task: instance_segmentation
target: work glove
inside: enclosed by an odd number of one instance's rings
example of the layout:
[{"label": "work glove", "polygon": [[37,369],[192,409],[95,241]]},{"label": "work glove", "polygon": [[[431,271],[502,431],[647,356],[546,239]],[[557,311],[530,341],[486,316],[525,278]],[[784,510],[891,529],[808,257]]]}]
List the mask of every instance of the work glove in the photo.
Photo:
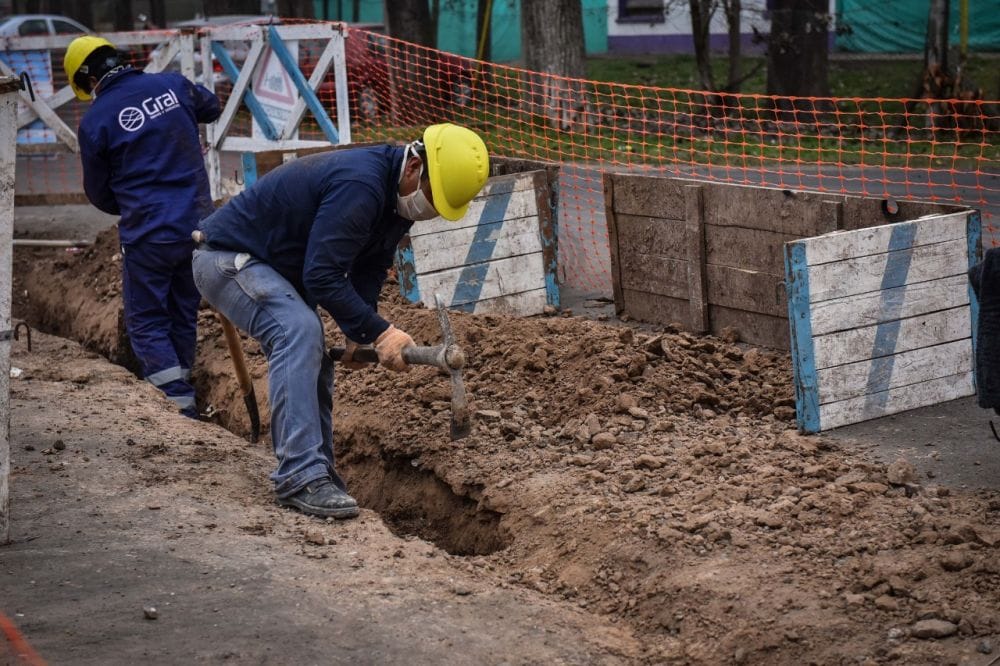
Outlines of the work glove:
[{"label": "work glove", "polygon": [[366,364],[361,362],[357,362],[352,360],[355,351],[360,348],[359,344],[349,339],[345,339],[345,351],[340,360],[340,365],[345,368],[352,370],[359,370],[364,368]]},{"label": "work glove", "polygon": [[415,344],[411,336],[391,324],[375,341],[375,350],[379,358],[380,364],[393,371],[407,371],[411,368],[402,357],[402,349]]}]

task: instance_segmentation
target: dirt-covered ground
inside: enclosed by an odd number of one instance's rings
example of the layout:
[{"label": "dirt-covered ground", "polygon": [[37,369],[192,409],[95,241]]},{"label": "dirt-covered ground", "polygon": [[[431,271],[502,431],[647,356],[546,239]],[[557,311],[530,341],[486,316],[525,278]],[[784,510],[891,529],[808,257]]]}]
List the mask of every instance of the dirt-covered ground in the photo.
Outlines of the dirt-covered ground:
[{"label": "dirt-covered ground", "polygon": [[[87,464],[114,485],[127,483],[139,497],[156,496],[160,516],[171,498],[190,498],[229,519],[177,517],[182,527],[152,533],[148,546],[182,537],[188,549],[230,547],[226,565],[262,576],[284,576],[277,554],[300,550],[301,588],[327,585],[325,568],[336,569],[340,587],[372,587],[371,565],[383,576],[386,558],[406,572],[379,588],[423,603],[377,621],[395,636],[415,622],[435,626],[421,646],[448,635],[453,655],[493,663],[601,662],[719,664],[988,663],[995,655],[1000,627],[1000,494],[939,486],[902,459],[887,466],[824,437],[803,437],[794,432],[789,360],[785,356],[714,338],[558,316],[526,319],[455,314],[450,318],[470,361],[464,376],[476,409],[473,435],[455,443],[448,438],[448,378],[424,367],[401,376],[377,368],[337,374],[335,417],[337,458],[343,474],[366,511],[359,523],[329,524],[275,509],[266,478],[271,463],[267,443],[248,448],[210,424],[187,424],[166,413],[165,401],[120,370],[95,370],[75,395],[90,397],[99,384],[101,426],[117,433],[140,426],[144,439],[111,447]],[[81,341],[88,349],[129,364],[119,330],[118,259],[112,229],[83,254],[19,251],[15,299],[19,315],[46,331]],[[210,311],[202,312],[197,379],[202,406],[214,408],[218,423],[243,436],[249,427],[221,335]],[[436,343],[439,333],[435,313],[403,302],[389,284],[383,311],[421,343]],[[203,580],[224,605],[253,604],[255,594],[208,567]],[[59,425],[67,449],[44,458],[38,447],[29,454],[57,467],[69,451],[98,446],[79,432],[82,422]],[[52,647],[52,661],[74,659],[53,625],[24,623],[30,639]],[[266,423],[266,366],[253,341],[245,344]],[[471,597],[479,605],[450,633],[435,614]],[[21,464],[14,486],[50,482],[64,472]],[[549,633],[522,636],[504,657],[487,651],[527,624]],[[75,528],[83,531],[131,521],[79,513]],[[61,369],[80,353],[69,346],[50,361],[33,361]],[[45,514],[14,514],[28,532]],[[264,648],[249,639],[248,655],[260,657]],[[33,558],[56,558],[51,549],[39,547]],[[460,592],[436,583],[453,575]],[[57,373],[57,386],[81,383]],[[520,604],[525,615],[513,618],[506,609]],[[193,641],[187,654],[213,649]],[[483,620],[492,605],[503,619]],[[118,504],[132,497],[114,495],[104,501]],[[315,627],[297,613],[291,620]]]}]

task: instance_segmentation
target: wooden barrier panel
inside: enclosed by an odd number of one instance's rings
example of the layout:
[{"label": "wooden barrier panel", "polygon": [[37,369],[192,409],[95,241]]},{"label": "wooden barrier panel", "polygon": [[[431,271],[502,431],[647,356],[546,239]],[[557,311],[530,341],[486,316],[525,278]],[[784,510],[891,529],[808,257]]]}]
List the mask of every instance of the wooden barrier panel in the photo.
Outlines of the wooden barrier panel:
[{"label": "wooden barrier panel", "polygon": [[559,300],[555,277],[555,231],[548,174],[540,170],[493,177],[470,205],[468,212],[461,220],[450,222],[441,218],[414,224],[407,239],[402,242],[397,262],[401,291],[408,300],[434,307],[434,294],[440,294],[449,308],[470,312],[506,312],[521,315],[540,314],[547,305],[558,306]]},{"label": "wooden barrier panel", "polygon": [[[696,332],[720,333],[727,328],[736,329],[742,341],[780,349],[790,349],[783,244],[839,230],[855,230],[937,214],[957,212],[965,209],[946,204],[900,201],[889,207],[881,199],[855,197],[632,174],[604,174],[604,188],[616,313],[640,320],[665,324],[678,323]],[[858,257],[852,263],[832,266],[826,284],[831,285],[831,299],[860,273],[877,280],[880,268],[869,259]],[[931,276],[963,250],[961,241],[945,246],[926,249],[935,256],[915,264]]]},{"label": "wooden barrier panel", "polygon": [[973,394],[975,299],[967,278],[967,270],[979,260],[981,231],[979,212],[965,211],[858,230],[836,233],[785,243],[786,276],[798,423],[802,432],[816,432]]}]

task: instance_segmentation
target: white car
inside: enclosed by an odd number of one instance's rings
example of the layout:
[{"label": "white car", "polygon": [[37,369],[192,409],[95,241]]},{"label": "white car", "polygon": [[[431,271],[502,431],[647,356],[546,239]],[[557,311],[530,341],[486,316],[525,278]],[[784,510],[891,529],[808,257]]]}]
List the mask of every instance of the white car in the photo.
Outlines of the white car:
[{"label": "white car", "polygon": [[11,16],[0,19],[0,37],[35,36],[41,36],[71,34],[90,34],[91,30],[75,20],[65,16],[46,14],[25,14]]}]

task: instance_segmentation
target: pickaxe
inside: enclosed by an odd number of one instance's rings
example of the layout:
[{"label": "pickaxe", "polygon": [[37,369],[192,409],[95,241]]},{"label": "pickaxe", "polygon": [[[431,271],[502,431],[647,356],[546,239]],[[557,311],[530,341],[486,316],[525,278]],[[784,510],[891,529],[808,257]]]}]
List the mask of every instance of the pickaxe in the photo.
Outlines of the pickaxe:
[{"label": "pickaxe", "polygon": [[[402,350],[403,359],[409,364],[427,365],[439,368],[450,374],[452,393],[450,431],[452,441],[468,436],[471,430],[471,420],[461,371],[465,364],[465,353],[455,341],[445,307],[440,296],[435,294],[436,307],[443,336],[442,344],[432,346],[410,346]],[[355,349],[352,360],[365,363],[378,363],[379,359],[374,349],[364,347]],[[327,352],[332,360],[339,361],[345,353],[345,347],[334,347]]]}]

